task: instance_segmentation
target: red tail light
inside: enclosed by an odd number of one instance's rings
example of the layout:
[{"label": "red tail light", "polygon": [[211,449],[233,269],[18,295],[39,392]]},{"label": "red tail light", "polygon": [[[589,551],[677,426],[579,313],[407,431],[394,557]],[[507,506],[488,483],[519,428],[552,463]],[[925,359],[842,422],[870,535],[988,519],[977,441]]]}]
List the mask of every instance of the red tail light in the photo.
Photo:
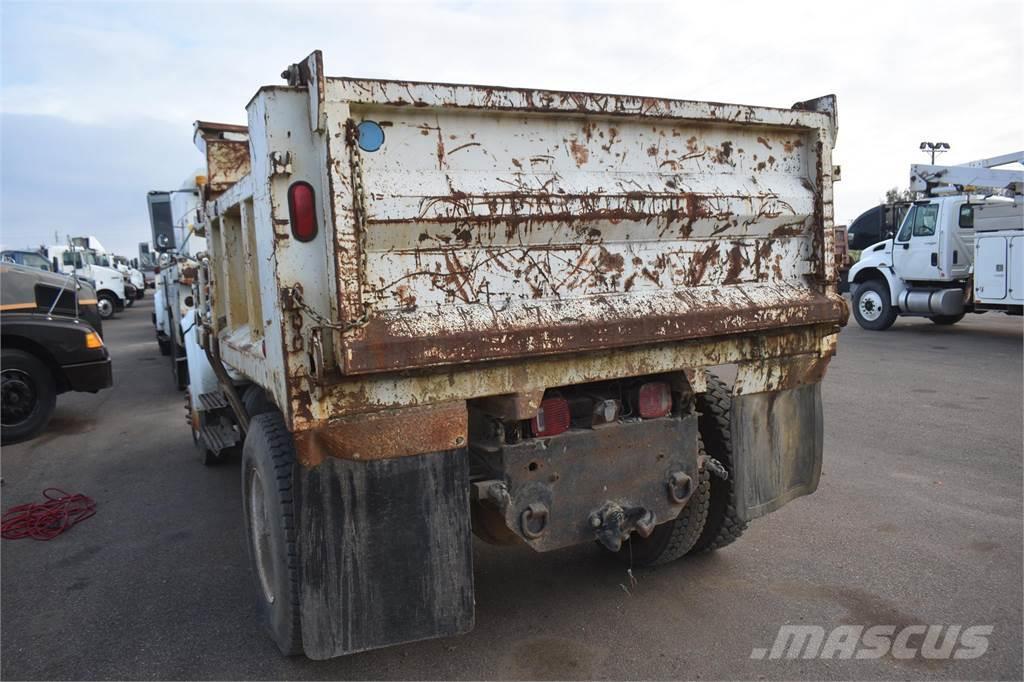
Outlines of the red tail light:
[{"label": "red tail light", "polygon": [[667,382],[650,382],[642,385],[639,390],[638,401],[638,408],[641,418],[657,418],[666,416],[671,411],[672,405],[671,389]]},{"label": "red tail light", "polygon": [[315,238],[318,230],[316,216],[314,189],[308,182],[301,181],[292,184],[288,191],[288,198],[291,229],[294,238],[301,242],[308,242]]},{"label": "red tail light", "polygon": [[531,421],[531,427],[533,435],[539,437],[553,436],[565,432],[570,427],[570,410],[568,402],[562,398],[551,398],[542,401],[538,414]]}]

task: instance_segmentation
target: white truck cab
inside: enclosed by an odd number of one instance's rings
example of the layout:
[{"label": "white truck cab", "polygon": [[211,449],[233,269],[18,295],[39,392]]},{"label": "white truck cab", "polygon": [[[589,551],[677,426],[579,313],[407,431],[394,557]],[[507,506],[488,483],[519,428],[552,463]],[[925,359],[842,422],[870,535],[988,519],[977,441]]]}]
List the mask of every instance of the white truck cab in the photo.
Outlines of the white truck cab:
[{"label": "white truck cab", "polygon": [[81,277],[87,278],[93,281],[97,294],[99,315],[104,319],[111,319],[116,312],[124,311],[127,300],[123,274],[115,269],[101,264],[104,260],[91,250],[77,246],[52,245],[45,247],[46,256],[51,262],[55,262],[55,271],[69,273],[73,270]]},{"label": "white truck cab", "polygon": [[[888,329],[900,315],[925,316],[937,324],[955,324],[968,312],[980,313],[995,309],[1020,316],[1024,299],[1024,208],[1020,191],[1024,174],[1016,171],[992,171],[988,165],[956,167],[912,166],[912,187],[935,195],[913,202],[894,236],[864,249],[860,260],[849,270],[855,318],[862,328],[879,331]],[[957,182],[961,170],[973,180],[989,182],[989,188],[1013,195],[1011,197],[971,194],[977,185]],[[1024,158],[1024,153],[974,163],[983,164]],[[941,194],[940,183],[953,183],[953,194]]]}]

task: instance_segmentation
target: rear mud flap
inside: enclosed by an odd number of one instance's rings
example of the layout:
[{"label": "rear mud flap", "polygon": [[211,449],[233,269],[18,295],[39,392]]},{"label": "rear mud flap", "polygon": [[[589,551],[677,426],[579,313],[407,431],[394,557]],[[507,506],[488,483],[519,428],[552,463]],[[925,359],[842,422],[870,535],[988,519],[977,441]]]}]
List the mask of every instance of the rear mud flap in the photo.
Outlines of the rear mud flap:
[{"label": "rear mud flap", "polygon": [[467,450],[463,449],[393,459],[360,461],[328,457],[311,470],[299,467],[298,508],[302,641],[307,657],[324,659],[411,641],[462,634],[473,628],[474,610]]},{"label": "rear mud flap", "polygon": [[822,466],[823,423],[820,382],[794,388],[772,392],[734,396],[732,407],[732,433],[735,461],[737,515],[745,522],[777,510],[795,498],[813,493],[818,485]]}]

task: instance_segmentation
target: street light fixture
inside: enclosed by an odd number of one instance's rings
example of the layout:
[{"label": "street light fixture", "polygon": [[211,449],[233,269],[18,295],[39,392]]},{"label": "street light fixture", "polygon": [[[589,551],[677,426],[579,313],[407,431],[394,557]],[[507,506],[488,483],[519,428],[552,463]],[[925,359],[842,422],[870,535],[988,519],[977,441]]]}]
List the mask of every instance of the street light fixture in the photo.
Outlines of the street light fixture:
[{"label": "street light fixture", "polygon": [[931,165],[935,165],[935,157],[936,153],[944,153],[950,149],[950,145],[945,142],[928,142],[922,141],[920,144],[920,150],[931,154]]}]

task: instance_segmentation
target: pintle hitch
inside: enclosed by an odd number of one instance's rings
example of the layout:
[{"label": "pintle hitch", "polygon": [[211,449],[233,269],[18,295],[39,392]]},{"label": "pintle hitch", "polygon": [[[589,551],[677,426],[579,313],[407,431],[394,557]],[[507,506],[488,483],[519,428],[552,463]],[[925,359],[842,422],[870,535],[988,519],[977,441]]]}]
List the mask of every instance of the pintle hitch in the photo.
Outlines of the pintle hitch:
[{"label": "pintle hitch", "polygon": [[589,520],[591,526],[594,530],[597,541],[609,550],[614,552],[620,549],[623,541],[627,539],[630,533],[635,530],[641,537],[648,537],[657,523],[653,512],[643,507],[632,507],[624,508],[614,502],[608,502],[599,510],[592,513]]}]

